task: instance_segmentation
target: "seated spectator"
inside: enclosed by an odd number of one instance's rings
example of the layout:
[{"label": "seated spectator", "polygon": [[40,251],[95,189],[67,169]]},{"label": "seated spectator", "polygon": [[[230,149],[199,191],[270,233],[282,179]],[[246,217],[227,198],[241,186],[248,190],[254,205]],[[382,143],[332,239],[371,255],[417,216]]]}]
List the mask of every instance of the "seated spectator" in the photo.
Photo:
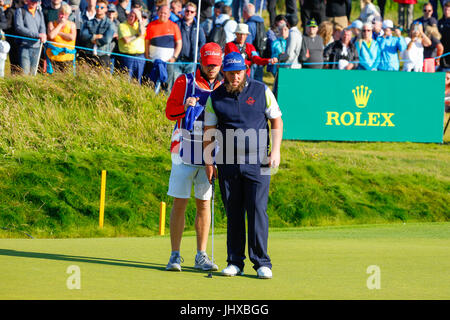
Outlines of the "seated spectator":
[{"label": "seated spectator", "polygon": [[413,21],[413,24],[419,22],[423,25],[423,30],[426,30],[426,27],[429,26],[437,25],[437,19],[432,16],[433,14],[433,7],[431,3],[425,3],[423,7],[423,16]]},{"label": "seated spectator", "polygon": [[[442,36],[441,41],[444,48],[444,52],[450,52],[450,1],[447,1],[444,6],[443,12],[443,16],[438,22],[438,30]],[[446,55],[440,59],[440,70],[446,70],[450,69],[450,55]]]},{"label": "seated spectator", "polygon": [[38,0],[26,0],[26,4],[21,8],[16,9],[15,13],[14,24],[17,35],[28,38],[32,38],[36,40],[17,39],[18,44],[19,62],[21,68],[24,74],[36,74],[38,66],[41,47],[41,45],[47,41],[47,36],[44,16],[41,9],[38,6]]},{"label": "seated spectator", "polygon": [[306,59],[302,61],[304,68],[317,69],[323,69],[323,56],[324,46],[322,37],[318,33],[318,26],[315,20],[313,19],[308,21],[306,27],[306,34],[303,38],[304,43],[304,47],[306,51]]},{"label": "seated spectator", "polygon": [[372,32],[373,32],[371,23],[364,23],[362,30],[362,38],[354,43],[359,57],[359,62],[358,69],[363,70],[376,71],[380,62],[380,50],[377,41],[372,38]]},{"label": "seated spectator", "polygon": [[[197,7],[194,3],[188,2],[185,7],[184,16],[177,24],[180,30],[182,39],[182,48],[179,56],[176,62],[183,62],[187,64],[174,65],[174,79],[177,79],[180,74],[195,72],[196,66],[196,62],[198,62],[200,57],[200,50],[206,42],[206,39],[203,28],[198,29],[198,37],[197,56],[195,53],[197,38],[197,26],[196,22]],[[198,61],[194,61],[196,57]]]},{"label": "seated spectator", "polygon": [[352,43],[354,43],[361,38],[361,32],[363,25],[363,23],[359,20],[355,20],[350,26],[349,28],[351,29],[353,35],[352,38]]},{"label": "seated spectator", "polygon": [[224,53],[225,57],[229,52],[239,52],[244,58],[246,65],[248,66],[247,71],[247,76],[250,77],[251,71],[251,66],[254,64],[263,66],[264,65],[277,63],[279,59],[275,58],[261,58],[257,52],[254,46],[246,41],[248,35],[250,34],[248,25],[243,23],[240,24],[239,23],[235,32],[236,36],[235,40],[226,44]]},{"label": "seated spectator", "polygon": [[334,42],[325,48],[324,53],[324,61],[331,63],[325,65],[325,68],[331,69],[350,70],[357,68],[358,54],[355,45],[351,42],[352,36],[352,32],[350,28],[347,28],[342,31],[342,34],[339,40]]},{"label": "seated spectator", "polygon": [[145,28],[141,14],[141,11],[137,9],[132,9],[128,15],[127,20],[119,25],[118,34],[118,40],[119,51],[122,55],[120,58],[120,68],[129,74],[130,79],[136,79],[141,84],[142,77],[145,65]]},{"label": "seated spectator", "polygon": [[322,37],[324,46],[325,47],[334,42],[335,41],[333,37],[333,25],[330,21],[326,21],[326,20],[320,23],[318,31],[318,35],[319,35]]},{"label": "seated spectator", "polygon": [[[163,65],[168,62],[171,63],[176,62],[180,54],[182,47],[182,39],[180,30],[177,24],[169,20],[170,14],[169,6],[163,5],[159,7],[157,13],[159,18],[149,23],[146,30],[145,58],[152,60],[152,63],[148,64],[147,71],[149,75],[153,69],[156,59],[159,63],[154,66],[158,68]],[[170,90],[174,80],[174,70],[172,64],[166,64],[167,80],[160,83],[166,83],[165,90]],[[154,87],[156,91],[158,91],[158,87]],[[159,60],[164,63],[164,64],[160,64]],[[159,84],[155,83],[156,86]]]},{"label": "seated spectator", "polygon": [[381,17],[381,15],[377,7],[373,4],[371,0],[362,0],[361,3],[363,6],[361,9],[360,15],[358,19],[364,23],[368,22],[372,22],[375,17]]},{"label": "seated spectator", "polygon": [[64,2],[60,7],[57,20],[49,22],[47,28],[48,38],[53,44],[46,43],[47,48],[45,52],[47,58],[47,73],[51,74],[53,70],[55,71],[64,72],[73,67],[75,62],[75,49],[76,33],[77,31],[75,23],[69,20],[69,17],[72,12],[72,8]]},{"label": "seated spectator", "polygon": [[423,72],[424,46],[431,46],[431,40],[424,34],[422,24],[420,23],[413,23],[410,30],[410,37],[404,38],[407,45],[406,49],[401,56],[403,60],[405,60],[402,71],[412,72]]},{"label": "seated spectator", "polygon": [[407,32],[409,32],[409,29],[413,21],[414,15],[414,6],[417,2],[417,0],[395,0],[393,1],[398,3],[398,24],[401,28]]},{"label": "seated spectator", "polygon": [[401,31],[397,28],[394,32],[395,36],[393,36],[393,22],[390,20],[385,20],[383,23],[383,27],[384,35],[377,39],[380,49],[380,63],[377,70],[388,71],[398,71],[400,68],[398,53],[404,51],[406,48],[406,43],[404,39],[401,34]]},{"label": "seated spectator", "polygon": [[85,53],[87,62],[95,66],[101,66],[110,72],[111,62],[110,56],[111,48],[111,43],[115,32],[113,24],[107,17],[106,15],[108,8],[108,0],[97,0],[95,18],[84,22],[81,31],[81,39],[83,47],[93,49]]}]

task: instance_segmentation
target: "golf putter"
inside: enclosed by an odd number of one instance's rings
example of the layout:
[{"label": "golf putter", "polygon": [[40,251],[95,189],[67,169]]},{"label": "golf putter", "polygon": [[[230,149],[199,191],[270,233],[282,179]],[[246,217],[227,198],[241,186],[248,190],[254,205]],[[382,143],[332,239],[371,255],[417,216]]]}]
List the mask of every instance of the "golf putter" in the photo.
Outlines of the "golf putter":
[{"label": "golf putter", "polygon": [[[212,195],[211,204],[212,208],[211,211],[211,215],[212,235],[212,244],[211,242],[212,249],[212,253],[211,257],[213,264],[214,262],[214,206],[215,188],[215,179],[213,175],[212,180]],[[208,275],[208,278],[212,278],[212,271],[210,271]]]}]

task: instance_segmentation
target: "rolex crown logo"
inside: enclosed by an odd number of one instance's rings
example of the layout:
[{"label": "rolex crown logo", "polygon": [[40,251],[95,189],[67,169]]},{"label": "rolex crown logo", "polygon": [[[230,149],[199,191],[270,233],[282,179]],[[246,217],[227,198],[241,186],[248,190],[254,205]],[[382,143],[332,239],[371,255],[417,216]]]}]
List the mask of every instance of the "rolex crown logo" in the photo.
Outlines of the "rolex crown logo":
[{"label": "rolex crown logo", "polygon": [[361,85],[352,90],[354,96],[355,102],[358,108],[365,108],[367,105],[370,96],[373,90],[369,90],[367,86],[365,86]]}]

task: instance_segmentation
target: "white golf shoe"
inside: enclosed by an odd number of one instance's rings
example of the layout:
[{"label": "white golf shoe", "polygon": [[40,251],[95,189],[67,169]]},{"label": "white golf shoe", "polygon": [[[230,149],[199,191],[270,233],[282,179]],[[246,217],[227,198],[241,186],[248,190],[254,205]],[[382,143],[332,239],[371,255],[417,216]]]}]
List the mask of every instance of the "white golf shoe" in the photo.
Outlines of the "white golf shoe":
[{"label": "white golf shoe", "polygon": [[272,277],[272,273],[271,269],[265,266],[263,266],[257,269],[257,274],[258,278],[263,279],[271,279]]},{"label": "white golf shoe", "polygon": [[236,266],[231,264],[226,267],[226,268],[222,270],[222,275],[224,276],[228,276],[230,277],[238,275],[243,275],[243,272]]}]

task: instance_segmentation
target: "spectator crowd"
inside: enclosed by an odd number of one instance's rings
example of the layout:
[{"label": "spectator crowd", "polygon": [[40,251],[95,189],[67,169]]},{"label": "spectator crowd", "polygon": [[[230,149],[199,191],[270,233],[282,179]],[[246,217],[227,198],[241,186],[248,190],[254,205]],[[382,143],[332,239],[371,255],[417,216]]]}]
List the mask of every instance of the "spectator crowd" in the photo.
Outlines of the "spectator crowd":
[{"label": "spectator crowd", "polygon": [[[278,68],[352,69],[367,70],[429,72],[450,70],[450,33],[450,0],[440,0],[443,16],[437,18],[437,0],[423,5],[423,15],[414,20],[414,10],[417,0],[394,0],[398,5],[398,24],[394,25],[393,20],[383,19],[386,1],[377,0],[377,6],[370,0],[360,0],[361,8],[358,18],[351,22],[352,0],[307,0],[285,0],[286,14],[277,14],[275,0],[201,0],[200,13],[198,18],[199,0],[75,0],[0,0],[0,77],[5,75],[5,62],[9,56],[10,73],[36,74],[40,70],[50,73],[76,69],[76,61],[84,61],[90,65],[100,67],[112,73],[116,70],[124,71],[139,82],[152,81],[157,89],[170,90],[179,74],[193,72],[200,57],[200,48],[207,42],[219,43],[224,53],[237,52],[242,55],[248,67],[248,76],[262,81],[264,68],[275,76],[275,91]],[[261,13],[265,7],[269,13],[270,27],[266,30]]]}]

